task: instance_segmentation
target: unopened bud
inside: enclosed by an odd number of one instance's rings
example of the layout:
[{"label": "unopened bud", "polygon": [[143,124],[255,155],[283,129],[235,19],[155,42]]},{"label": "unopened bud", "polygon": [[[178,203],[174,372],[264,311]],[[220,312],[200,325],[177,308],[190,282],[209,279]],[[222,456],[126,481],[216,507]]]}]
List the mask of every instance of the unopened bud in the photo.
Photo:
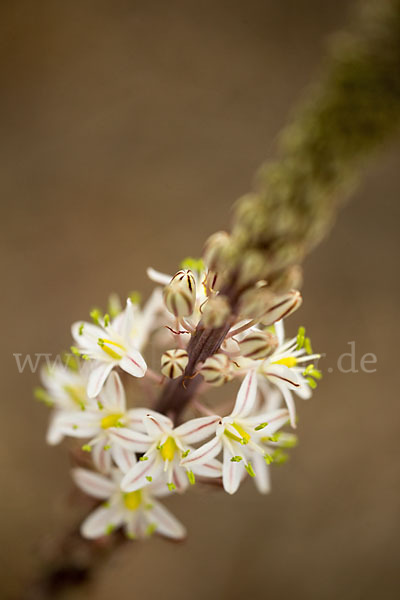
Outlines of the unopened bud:
[{"label": "unopened bud", "polygon": [[217,269],[221,255],[226,252],[230,244],[230,237],[228,233],[224,231],[219,231],[210,236],[206,242],[203,255],[205,262],[209,269],[214,270],[219,270]]},{"label": "unopened bud", "polygon": [[230,314],[230,305],[226,297],[221,295],[215,295],[217,296],[210,297],[204,306],[203,313],[203,322],[205,327],[212,328],[217,328],[222,326],[226,321]]},{"label": "unopened bud", "polygon": [[183,317],[190,316],[194,310],[196,299],[196,283],[192,271],[188,270],[180,270],[172,279],[170,283],[164,288],[163,296],[167,309],[177,317]]},{"label": "unopened bud", "polygon": [[298,290],[293,290],[282,296],[277,296],[274,303],[269,307],[261,319],[261,323],[265,326],[271,325],[295,312],[302,304],[302,296]]},{"label": "unopened bud", "polygon": [[228,356],[222,353],[218,353],[208,358],[204,363],[200,370],[200,372],[206,382],[215,386],[219,386],[232,379],[232,364]]},{"label": "unopened bud", "polygon": [[275,296],[266,285],[262,286],[256,286],[243,293],[240,298],[239,313],[241,318],[246,319],[258,319],[263,315],[268,307],[274,302]]},{"label": "unopened bud", "polygon": [[175,379],[183,374],[188,363],[188,354],[185,350],[181,349],[174,349],[166,351],[162,356],[161,361],[161,370],[162,374],[171,379]]},{"label": "unopened bud", "polygon": [[274,352],[278,345],[278,341],[276,336],[270,332],[266,331],[253,331],[239,342],[241,355],[247,358],[258,359],[266,358]]}]

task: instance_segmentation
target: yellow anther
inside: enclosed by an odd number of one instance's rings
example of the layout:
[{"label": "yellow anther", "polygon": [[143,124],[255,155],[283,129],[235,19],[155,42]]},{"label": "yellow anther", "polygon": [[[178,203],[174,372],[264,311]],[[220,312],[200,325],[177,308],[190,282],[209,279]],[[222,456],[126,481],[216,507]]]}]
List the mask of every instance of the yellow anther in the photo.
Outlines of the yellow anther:
[{"label": "yellow anther", "polygon": [[129,510],[133,511],[138,509],[142,501],[142,494],[141,490],[131,492],[123,494],[123,500],[125,507]]},{"label": "yellow anther", "polygon": [[164,444],[161,447],[160,452],[161,450],[161,455],[164,461],[169,460],[167,461],[172,461],[174,457],[177,447],[175,441],[173,437],[168,437]]},{"label": "yellow anther", "polygon": [[278,364],[286,366],[290,368],[296,366],[297,364],[297,360],[295,357],[291,356],[278,360],[273,362],[272,364]]},{"label": "yellow anther", "polygon": [[103,429],[107,429],[111,427],[115,427],[119,426],[121,418],[123,417],[123,414],[119,413],[114,413],[116,414],[111,414],[106,416],[101,419],[101,426]]}]

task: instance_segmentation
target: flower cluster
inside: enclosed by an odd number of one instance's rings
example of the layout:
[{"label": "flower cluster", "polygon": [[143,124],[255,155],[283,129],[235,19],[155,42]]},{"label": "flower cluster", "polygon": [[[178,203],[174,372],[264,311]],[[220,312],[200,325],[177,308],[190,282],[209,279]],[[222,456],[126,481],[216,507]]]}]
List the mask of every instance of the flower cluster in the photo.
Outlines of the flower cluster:
[{"label": "flower cluster", "polygon": [[[137,294],[132,294],[123,308],[116,296],[112,296],[106,315],[96,308],[91,313],[92,322],[78,321],[71,326],[75,344],[65,362],[42,370],[42,386],[35,394],[53,408],[46,440],[51,444],[57,444],[65,438],[79,439],[79,451],[90,458],[90,469],[77,466],[71,472],[76,485],[100,503],[81,526],[82,535],[88,538],[101,537],[122,526],[129,538],[143,538],[154,532],[177,540],[186,536],[183,526],[157,499],[183,492],[197,481],[204,483],[214,480],[229,494],[234,494],[247,476],[253,479],[259,492],[266,493],[270,490],[270,468],[273,463],[283,463],[287,458],[286,449],[296,444],[296,435],[281,430],[286,425],[296,428],[295,396],[309,398],[321,374],[314,364],[320,355],[312,353],[310,340],[301,326],[296,337],[285,340],[283,320],[301,305],[300,293],[294,290],[283,295],[272,294],[261,281],[233,315],[228,299],[221,291],[217,275],[204,267],[202,261],[189,259],[172,278],[149,268],[149,277],[158,285],[143,308]],[[182,413],[184,419],[177,425],[171,415],[158,413],[154,400],[161,389],[171,384],[173,378],[177,389],[186,389],[187,382],[198,381]],[[197,330],[224,328],[225,333],[217,351],[200,361],[191,360],[189,342]],[[223,405],[210,406],[202,398],[210,387],[228,384]],[[148,368],[146,358],[149,347],[159,353],[159,366],[155,369]]]}]

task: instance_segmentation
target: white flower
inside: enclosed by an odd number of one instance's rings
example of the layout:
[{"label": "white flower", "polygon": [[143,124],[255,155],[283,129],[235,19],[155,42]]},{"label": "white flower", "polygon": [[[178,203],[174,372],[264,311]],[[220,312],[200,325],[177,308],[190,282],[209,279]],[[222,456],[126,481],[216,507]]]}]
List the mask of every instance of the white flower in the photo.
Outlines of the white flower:
[{"label": "white flower", "polygon": [[165,485],[154,484],[130,493],[124,492],[121,488],[120,483],[124,473],[134,465],[136,460],[135,455],[121,448],[117,456],[117,462],[119,469],[113,469],[110,477],[106,477],[100,474],[81,468],[74,469],[72,473],[76,484],[85,492],[95,498],[106,501],[103,505],[95,509],[85,520],[81,526],[81,533],[85,538],[94,539],[108,534],[119,527],[123,527],[127,536],[132,539],[137,538],[144,538],[155,532],[173,539],[183,539],[186,534],[185,527],[161,504],[154,498],[170,494]]},{"label": "white flower", "polygon": [[144,415],[150,412],[146,409],[133,409],[127,410],[125,393],[119,376],[114,372],[109,376],[97,401],[93,400],[83,410],[67,411],[57,419],[57,427],[60,435],[90,439],[82,448],[93,453],[93,459],[96,466],[101,472],[109,472],[111,465],[111,458],[115,460],[115,454],[121,447],[132,452],[144,452],[148,447],[147,436],[143,433],[142,421]]},{"label": "white flower", "polygon": [[284,409],[262,414],[254,414],[257,398],[257,377],[255,371],[250,371],[244,379],[238,392],[234,408],[231,414],[221,419],[216,431],[216,437],[182,459],[181,464],[187,468],[195,469],[204,462],[214,458],[223,450],[223,484],[225,491],[231,494],[236,492],[246,473],[255,478],[255,482],[259,490],[264,493],[269,492],[269,482],[268,465],[274,459],[265,444],[271,442],[270,438],[288,421],[288,411]]},{"label": "white flower", "polygon": [[[97,325],[85,322],[75,322],[72,327],[72,335],[78,346],[79,351],[85,358],[93,360],[93,366],[88,379],[87,393],[90,398],[96,397],[100,392],[107,377],[113,368],[117,366],[135,377],[143,377],[146,372],[147,366],[141,354],[134,344],[134,337],[131,332],[134,330],[135,310],[132,302],[128,298],[125,310],[112,321],[107,316],[103,319],[99,317]],[[142,332],[139,337],[144,337]]]},{"label": "white flower", "polygon": [[85,369],[75,370],[61,363],[48,367],[44,367],[41,371],[41,379],[45,389],[39,388],[34,391],[37,398],[44,401],[53,408],[47,433],[47,442],[52,445],[60,443],[64,436],[59,426],[59,421],[65,414],[78,411],[76,409],[84,410],[90,401],[86,392],[87,374]]},{"label": "white flower", "polygon": [[320,358],[320,354],[312,354],[309,339],[305,344],[304,335],[300,333],[301,340],[298,336],[286,341],[284,339],[284,330],[283,321],[278,321],[274,326],[278,341],[278,347],[266,360],[238,359],[240,367],[248,371],[253,369],[258,373],[260,389],[267,400],[269,389],[268,383],[272,384],[278,388],[288,408],[292,427],[296,428],[296,411],[292,391],[301,398],[306,399],[311,398],[312,390],[316,384],[314,379],[321,379],[321,374],[311,363],[308,367],[304,364]]},{"label": "white flower", "polygon": [[193,419],[175,428],[171,420],[162,414],[147,414],[143,421],[146,428],[148,440],[148,448],[137,464],[126,474],[122,482],[121,486],[127,493],[142,488],[165,472],[167,486],[171,489],[184,490],[189,483],[193,483],[196,474],[208,477],[217,477],[221,475],[221,464],[213,458],[192,469],[181,466],[181,458],[192,451],[191,444],[199,442],[214,434],[219,418],[218,416],[204,417]]}]

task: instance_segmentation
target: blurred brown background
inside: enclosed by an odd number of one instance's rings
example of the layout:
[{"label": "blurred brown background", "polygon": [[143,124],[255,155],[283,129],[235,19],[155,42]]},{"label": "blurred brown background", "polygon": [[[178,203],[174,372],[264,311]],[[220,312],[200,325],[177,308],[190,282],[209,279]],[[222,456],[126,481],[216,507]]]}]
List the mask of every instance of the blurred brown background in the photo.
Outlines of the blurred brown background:
[{"label": "blurred brown background", "polygon": [[[91,305],[104,304],[110,291],[151,290],[144,271],[148,264],[171,273],[184,255],[198,255],[209,233],[228,226],[231,202],[248,190],[253,173],[264,158],[273,156],[274,140],[293,105],[318,72],[328,35],[349,21],[350,1],[285,0],[137,2],[133,0],[61,1],[2,0],[0,7],[1,49],[0,143],[2,348],[1,489],[1,598],[16,595],[38,566],[39,540],[72,522],[68,507],[69,474],[65,448],[49,449],[44,441],[48,411],[31,399],[37,374],[19,374],[12,353],[57,352],[70,344],[69,323],[86,315]],[[326,352],[324,379],[311,402],[298,402],[300,443],[286,466],[273,469],[273,494],[262,498],[249,482],[234,497],[195,488],[189,496],[171,499],[170,507],[190,529],[188,541],[180,546],[158,539],[126,546],[102,571],[90,597],[101,600],[126,594],[143,598],[274,598],[363,600],[400,598],[398,563],[399,511],[398,308],[399,144],[394,144],[372,164],[351,205],[342,214],[332,235],[308,260],[305,271],[304,308],[287,323],[292,333],[300,322],[307,324],[315,347]],[[377,354],[377,373],[340,374],[335,361],[355,340],[357,365],[366,351]]]}]

